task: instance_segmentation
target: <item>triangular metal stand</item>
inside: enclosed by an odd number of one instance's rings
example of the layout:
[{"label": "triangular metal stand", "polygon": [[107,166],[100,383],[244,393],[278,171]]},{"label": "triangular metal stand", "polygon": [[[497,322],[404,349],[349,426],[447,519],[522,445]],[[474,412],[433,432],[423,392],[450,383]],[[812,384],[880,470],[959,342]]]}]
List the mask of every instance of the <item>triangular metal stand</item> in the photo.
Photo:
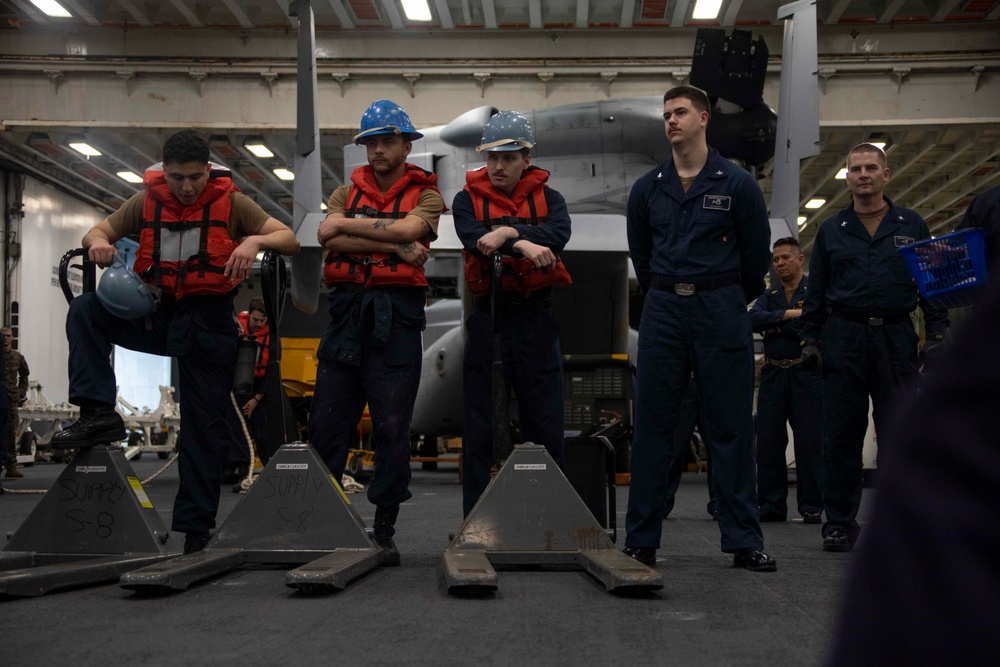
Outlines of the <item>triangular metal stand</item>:
[{"label": "triangular metal stand", "polygon": [[600,580],[608,590],[617,592],[655,590],[663,587],[662,575],[618,551],[608,536],[543,446],[530,444],[517,445],[469,515],[443,554],[444,573],[449,592],[479,594],[497,590],[497,575],[492,565],[570,565],[579,567]]},{"label": "triangular metal stand", "polygon": [[284,444],[274,455],[248,492],[217,531],[204,550],[128,573],[121,578],[122,587],[146,593],[157,593],[186,590],[191,584],[236,568],[247,563],[281,563],[306,564],[286,573],[286,585],[310,594],[345,588],[348,582],[378,566],[384,557],[383,550],[373,544],[359,515],[316,451],[306,443]]},{"label": "triangular metal stand", "polygon": [[0,555],[0,593],[12,596],[38,596],[56,590],[116,580],[126,571],[170,557],[164,547],[169,534],[120,447],[99,444],[80,451],[9,540]]}]

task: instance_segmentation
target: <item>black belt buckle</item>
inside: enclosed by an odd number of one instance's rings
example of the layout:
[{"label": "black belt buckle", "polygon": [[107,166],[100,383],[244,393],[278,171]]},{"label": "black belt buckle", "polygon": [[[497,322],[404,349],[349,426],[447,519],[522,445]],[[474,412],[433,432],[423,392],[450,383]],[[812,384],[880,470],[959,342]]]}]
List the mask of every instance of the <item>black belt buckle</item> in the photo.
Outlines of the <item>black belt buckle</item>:
[{"label": "black belt buckle", "polygon": [[677,295],[686,297],[694,295],[696,291],[695,285],[688,283],[679,283],[674,286],[674,291]]},{"label": "black belt buckle", "polygon": [[867,326],[881,326],[885,323],[882,317],[870,317],[867,321]]}]

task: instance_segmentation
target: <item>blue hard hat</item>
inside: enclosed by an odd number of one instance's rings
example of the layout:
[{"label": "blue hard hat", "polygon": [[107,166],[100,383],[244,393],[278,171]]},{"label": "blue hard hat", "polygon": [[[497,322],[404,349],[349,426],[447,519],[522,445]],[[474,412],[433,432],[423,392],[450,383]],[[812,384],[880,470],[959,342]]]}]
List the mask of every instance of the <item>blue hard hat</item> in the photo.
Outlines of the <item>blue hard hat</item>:
[{"label": "blue hard hat", "polygon": [[480,146],[476,148],[477,153],[485,151],[489,152],[514,151],[533,147],[535,143],[534,133],[530,123],[526,117],[517,111],[500,111],[491,117],[484,128]]},{"label": "blue hard hat", "polygon": [[420,139],[423,135],[415,130],[407,113],[397,104],[389,100],[377,100],[363,114],[360,124],[360,131],[354,138],[355,144],[360,144],[364,138],[377,135],[390,134],[403,135],[404,140],[409,141]]},{"label": "blue hard hat", "polygon": [[96,290],[97,298],[109,313],[123,319],[133,319],[155,312],[158,299],[158,290],[142,281],[138,275],[128,267],[120,255],[115,254],[112,264],[103,274]]}]

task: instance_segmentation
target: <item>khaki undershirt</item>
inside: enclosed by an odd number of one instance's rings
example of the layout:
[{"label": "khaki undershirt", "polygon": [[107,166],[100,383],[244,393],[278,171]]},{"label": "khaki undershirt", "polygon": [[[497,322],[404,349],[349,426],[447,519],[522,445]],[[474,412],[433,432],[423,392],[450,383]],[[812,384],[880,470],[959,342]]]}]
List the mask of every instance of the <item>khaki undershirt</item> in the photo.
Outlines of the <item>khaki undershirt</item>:
[{"label": "khaki undershirt", "polygon": [[869,213],[861,214],[857,214],[859,219],[865,227],[869,234],[873,237],[877,231],[880,224],[885,215],[888,211],[890,205],[886,204],[876,211]]},{"label": "khaki undershirt", "polygon": [[697,176],[690,177],[679,177],[682,187],[683,191],[686,193],[695,180],[696,180]]},{"label": "khaki undershirt", "polygon": [[[230,218],[228,222],[227,231],[231,239],[236,240],[256,234],[270,216],[254,201],[242,193],[232,193]],[[107,220],[115,233],[122,237],[138,234],[143,229],[143,208],[145,193],[141,191],[131,197],[115,212],[108,216]]]},{"label": "khaki undershirt", "polygon": [[[420,217],[427,223],[432,233],[430,240],[436,239],[440,216],[444,208],[444,201],[440,194],[428,187],[421,190],[419,199],[416,205],[408,214]],[[348,197],[352,185],[344,185],[335,189],[328,201],[328,213],[337,213],[345,216],[348,203]]]}]

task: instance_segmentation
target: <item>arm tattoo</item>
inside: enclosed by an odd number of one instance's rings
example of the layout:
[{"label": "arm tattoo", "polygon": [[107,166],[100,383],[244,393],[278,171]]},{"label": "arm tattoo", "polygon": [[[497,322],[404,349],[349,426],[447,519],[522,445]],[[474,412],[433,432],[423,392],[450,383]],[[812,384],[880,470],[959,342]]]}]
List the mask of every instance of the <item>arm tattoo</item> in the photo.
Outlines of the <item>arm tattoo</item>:
[{"label": "arm tattoo", "polygon": [[377,219],[373,222],[372,227],[376,230],[386,228],[394,223],[396,221],[393,219]]},{"label": "arm tattoo", "polygon": [[398,244],[400,250],[406,254],[412,254],[414,251],[415,245],[413,241],[409,242]]}]

